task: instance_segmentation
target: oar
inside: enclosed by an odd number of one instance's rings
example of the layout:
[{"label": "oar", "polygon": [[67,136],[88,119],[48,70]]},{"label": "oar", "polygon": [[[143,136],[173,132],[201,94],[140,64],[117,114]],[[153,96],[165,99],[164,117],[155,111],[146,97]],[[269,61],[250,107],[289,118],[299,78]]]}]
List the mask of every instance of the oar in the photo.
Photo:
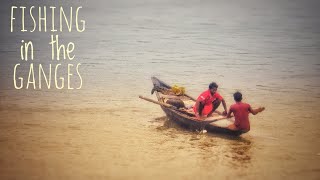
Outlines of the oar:
[{"label": "oar", "polygon": [[[189,113],[188,112],[181,110],[177,109],[176,107],[169,104],[156,101],[142,96],[139,96],[139,98],[143,99],[150,102],[163,106],[164,106],[168,108],[173,108],[173,109],[181,111],[185,113]],[[221,117],[216,119],[210,120],[199,120],[193,117],[190,117],[198,121],[204,123],[202,124],[207,124],[213,122],[224,119],[226,119],[226,117]]]},{"label": "oar", "polygon": [[170,108],[173,108],[178,109],[176,107],[169,104],[156,101],[142,96],[139,96],[139,98],[143,99],[150,102],[163,106]]},{"label": "oar", "polygon": [[203,120],[203,122],[209,123],[221,120],[225,119],[229,119],[226,117],[221,117],[216,119],[210,120]]},{"label": "oar", "polygon": [[[182,109],[178,109],[178,108],[174,106],[169,104],[156,101],[142,96],[139,96],[139,98],[143,99],[150,102],[163,106],[169,108],[173,109],[182,113],[187,114],[193,116],[195,115],[187,111]],[[192,116],[191,118],[193,118]]]},{"label": "oar", "polygon": [[226,117],[219,117],[221,118],[217,118],[212,120],[203,120],[199,123],[201,123],[200,128],[201,131],[206,128],[205,127],[205,126],[213,122],[220,121],[218,120],[229,119]]},{"label": "oar", "polygon": [[184,94],[184,96],[189,97],[191,100],[196,101],[196,99],[186,94]]}]

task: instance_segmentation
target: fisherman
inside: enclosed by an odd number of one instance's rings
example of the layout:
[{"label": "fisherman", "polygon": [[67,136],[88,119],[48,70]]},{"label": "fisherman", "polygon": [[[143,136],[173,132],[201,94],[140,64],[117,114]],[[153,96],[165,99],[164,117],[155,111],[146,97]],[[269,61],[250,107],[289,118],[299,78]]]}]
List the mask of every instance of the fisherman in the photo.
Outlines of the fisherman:
[{"label": "fisherman", "polygon": [[249,113],[251,113],[254,115],[255,115],[265,110],[265,108],[264,107],[260,107],[256,109],[252,109],[250,105],[242,102],[242,95],[240,92],[236,92],[233,96],[236,103],[230,106],[227,116],[229,118],[231,117],[231,113],[233,113],[235,117],[235,121],[234,124],[229,125],[228,128],[232,130],[241,130],[245,132],[247,132],[250,130]]},{"label": "fisherman", "polygon": [[222,96],[217,92],[218,86],[215,82],[213,82],[209,85],[209,89],[200,94],[194,106],[193,105],[193,109],[195,113],[196,118],[200,120],[201,119],[211,116],[212,113],[216,111],[216,110],[222,102],[224,108],[224,112],[221,114],[226,115],[227,113],[227,107],[225,102]]}]

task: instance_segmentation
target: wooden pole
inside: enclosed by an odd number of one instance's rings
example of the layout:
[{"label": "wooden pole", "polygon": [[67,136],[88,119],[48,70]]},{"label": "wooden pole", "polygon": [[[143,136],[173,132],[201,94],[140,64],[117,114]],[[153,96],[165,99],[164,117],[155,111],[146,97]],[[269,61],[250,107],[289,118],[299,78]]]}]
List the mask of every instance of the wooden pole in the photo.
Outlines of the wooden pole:
[{"label": "wooden pole", "polygon": [[139,98],[140,98],[147,101],[160,105],[170,108],[175,108],[175,107],[169,104],[164,103],[153,100],[142,96],[139,96]]}]

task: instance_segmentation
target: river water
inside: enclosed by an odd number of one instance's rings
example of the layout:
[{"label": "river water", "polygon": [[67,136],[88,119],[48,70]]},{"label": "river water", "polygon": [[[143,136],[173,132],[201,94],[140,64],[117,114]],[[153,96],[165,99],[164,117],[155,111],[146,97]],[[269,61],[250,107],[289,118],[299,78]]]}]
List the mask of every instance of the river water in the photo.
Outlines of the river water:
[{"label": "river water", "polygon": [[[0,116],[0,179],[190,179],[320,179],[320,130],[319,126],[320,74],[320,3],[315,0],[299,1],[279,0],[264,1],[242,0],[238,1],[206,0],[201,1],[185,0],[121,0],[119,1],[83,1],[39,2],[3,1],[0,10],[1,19]],[[207,88],[208,84],[213,81],[218,82],[220,94],[226,99],[228,107],[233,103],[232,93],[238,90],[243,93],[244,101],[250,103],[253,107],[264,106],[267,110],[256,116],[250,115],[251,131],[239,137],[231,137],[208,133],[193,132],[178,126],[167,119],[159,106],[139,99],[138,95],[154,98],[150,93],[152,86],[150,76],[155,76],[168,83],[186,87],[187,93],[195,97]],[[50,36],[52,32],[10,32],[10,5],[41,6],[61,6],[82,6],[79,17],[87,22],[85,32],[58,32],[61,42],[66,43],[70,41],[75,43],[75,60],[51,61]],[[27,81],[29,68],[31,62],[35,65],[36,82],[38,64],[42,64],[48,70],[49,64],[61,63],[61,76],[67,78],[67,63],[77,64],[81,62],[80,71],[83,80],[82,88],[73,90],[50,88],[35,89],[25,86],[21,90],[14,89],[13,78],[13,71],[15,64],[22,63],[17,73]],[[19,49],[22,39],[34,41],[35,57],[33,61],[21,62]],[[71,85],[75,87],[79,87],[79,78],[73,75]],[[26,28],[33,29],[29,19]]]}]

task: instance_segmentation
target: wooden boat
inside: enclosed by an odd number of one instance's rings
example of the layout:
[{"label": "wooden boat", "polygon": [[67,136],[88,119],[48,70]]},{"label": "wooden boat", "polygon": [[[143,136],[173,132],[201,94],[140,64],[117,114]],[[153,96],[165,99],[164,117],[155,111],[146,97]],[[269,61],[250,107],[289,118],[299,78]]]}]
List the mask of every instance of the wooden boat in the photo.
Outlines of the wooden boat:
[{"label": "wooden boat", "polygon": [[[236,130],[231,130],[227,128],[230,124],[234,123],[234,118],[227,118],[216,113],[213,113],[212,117],[209,117],[203,120],[196,119],[192,108],[191,107],[195,104],[196,100],[187,94],[179,95],[172,93],[171,89],[172,87],[155,77],[151,77],[154,86],[152,92],[156,94],[158,100],[157,104],[159,104],[169,119],[185,127],[192,129],[201,130],[205,129],[209,132],[217,133],[221,133],[233,135],[238,136],[245,132]],[[177,100],[177,102],[182,101],[184,105],[184,108],[177,108],[177,107],[167,103],[169,99],[170,100]],[[149,101],[153,101],[147,98],[139,97],[145,99]]]}]

